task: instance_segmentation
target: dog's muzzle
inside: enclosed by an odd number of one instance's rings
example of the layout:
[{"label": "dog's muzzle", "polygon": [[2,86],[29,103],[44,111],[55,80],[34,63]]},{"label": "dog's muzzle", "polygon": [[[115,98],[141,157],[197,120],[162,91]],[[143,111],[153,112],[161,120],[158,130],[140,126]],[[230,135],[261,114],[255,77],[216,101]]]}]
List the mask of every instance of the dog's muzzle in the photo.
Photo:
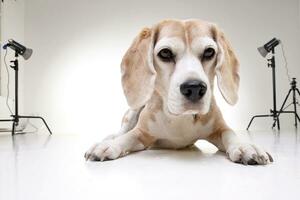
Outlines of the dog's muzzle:
[{"label": "dog's muzzle", "polygon": [[180,91],[183,96],[187,99],[192,102],[196,102],[202,98],[205,94],[207,90],[207,86],[203,81],[195,80],[189,80],[180,85]]}]

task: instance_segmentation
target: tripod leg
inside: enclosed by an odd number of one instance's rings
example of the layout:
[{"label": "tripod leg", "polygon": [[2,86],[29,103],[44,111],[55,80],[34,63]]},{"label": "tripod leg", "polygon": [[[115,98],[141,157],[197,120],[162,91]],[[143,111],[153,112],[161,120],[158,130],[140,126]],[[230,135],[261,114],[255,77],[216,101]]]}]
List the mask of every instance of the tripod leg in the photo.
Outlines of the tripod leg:
[{"label": "tripod leg", "polygon": [[298,117],[295,109],[295,115],[294,113],[295,117],[295,126],[297,129],[297,117]]},{"label": "tripod leg", "polygon": [[296,90],[298,93],[299,96],[300,94],[300,92],[298,88],[296,88]]},{"label": "tripod leg", "polygon": [[296,103],[297,105],[296,96],[296,88],[294,88],[293,91],[293,102],[292,103],[294,107],[294,112],[293,110],[294,116],[294,118],[295,124],[294,124],[297,129],[297,108]]},{"label": "tripod leg", "polygon": [[16,123],[17,122],[13,121],[12,126],[12,136],[16,135],[15,134],[15,131]]},{"label": "tripod leg", "polygon": [[286,96],[284,101],[279,111],[278,110],[278,114],[277,116],[278,118],[281,112],[282,112],[288,98],[292,90],[291,88]]},{"label": "tripod leg", "polygon": [[294,105],[294,110],[295,124],[296,129],[297,127],[297,118],[299,118],[297,114],[296,102]]},{"label": "tripod leg", "polygon": [[272,130],[276,125],[277,121],[274,120],[273,124],[272,125]]},{"label": "tripod leg", "polygon": [[280,130],[280,126],[279,113],[276,119],[275,118],[273,123],[272,126],[272,130],[276,125],[277,123],[277,127],[279,131]]},{"label": "tripod leg", "polygon": [[52,135],[52,133],[48,125],[44,119],[45,118],[39,117],[38,118],[42,120],[47,128],[50,134]]},{"label": "tripod leg", "polygon": [[[286,96],[284,101],[280,109],[276,114],[277,115],[275,120],[274,118],[274,123],[273,123],[272,127],[273,129],[276,125],[277,122],[277,127],[279,131],[280,129],[280,122],[279,117],[283,110],[287,100],[292,90],[291,88]],[[277,111],[272,111],[275,112]]]},{"label": "tripod leg", "polygon": [[[297,111],[295,108],[295,119],[296,117],[299,121],[300,123],[300,119],[297,113]],[[298,88],[296,88],[296,90],[299,96],[300,96],[300,93]],[[296,129],[297,127],[297,119],[296,121]],[[295,107],[296,109],[296,106]]]},{"label": "tripod leg", "polygon": [[0,122],[8,122],[13,121],[13,119],[1,119]]},{"label": "tripod leg", "polygon": [[19,116],[19,118],[35,119],[41,119],[47,128],[50,134],[52,135],[52,133],[48,125],[44,119],[43,117],[37,116]]},{"label": "tripod leg", "polygon": [[269,117],[272,115],[256,115],[252,117],[246,129],[247,130],[248,130],[252,123],[255,118],[260,117]]},{"label": "tripod leg", "polygon": [[299,122],[300,122],[300,118],[296,112],[296,116]]},{"label": "tripod leg", "polygon": [[249,129],[250,125],[251,125],[253,120],[254,120],[255,116],[253,116],[250,121],[246,129],[247,131]]}]

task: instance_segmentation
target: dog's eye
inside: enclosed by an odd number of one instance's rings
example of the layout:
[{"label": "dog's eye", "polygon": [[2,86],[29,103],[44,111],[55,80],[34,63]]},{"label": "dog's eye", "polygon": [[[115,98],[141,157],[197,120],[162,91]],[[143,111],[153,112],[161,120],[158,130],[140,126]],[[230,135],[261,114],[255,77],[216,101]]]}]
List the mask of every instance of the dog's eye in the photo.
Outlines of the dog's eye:
[{"label": "dog's eye", "polygon": [[204,60],[208,60],[212,58],[215,54],[215,50],[214,49],[209,47],[210,48],[205,49],[205,50],[202,57]]},{"label": "dog's eye", "polygon": [[173,61],[175,56],[172,52],[172,51],[166,48],[165,48],[161,50],[160,51],[158,54],[158,56],[162,61],[167,62]]}]

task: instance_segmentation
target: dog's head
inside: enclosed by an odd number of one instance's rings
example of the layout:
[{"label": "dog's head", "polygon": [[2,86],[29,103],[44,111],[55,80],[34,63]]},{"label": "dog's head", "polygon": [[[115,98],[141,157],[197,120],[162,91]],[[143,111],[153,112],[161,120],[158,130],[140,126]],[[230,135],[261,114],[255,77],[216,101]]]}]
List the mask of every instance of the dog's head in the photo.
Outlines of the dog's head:
[{"label": "dog's head", "polygon": [[238,61],[230,45],[224,35],[216,25],[206,22],[198,20],[177,21],[175,20],[165,20],[150,28],[144,28],[135,39],[123,58],[121,66],[122,74],[122,84],[129,106],[134,109],[145,105],[152,95],[155,89],[159,93],[163,100],[164,104],[170,113],[175,115],[186,114],[205,114],[209,111],[212,97],[215,74],[217,76],[218,86],[223,96],[228,103],[234,105],[237,101],[238,97],[237,93],[239,85],[239,66]]}]

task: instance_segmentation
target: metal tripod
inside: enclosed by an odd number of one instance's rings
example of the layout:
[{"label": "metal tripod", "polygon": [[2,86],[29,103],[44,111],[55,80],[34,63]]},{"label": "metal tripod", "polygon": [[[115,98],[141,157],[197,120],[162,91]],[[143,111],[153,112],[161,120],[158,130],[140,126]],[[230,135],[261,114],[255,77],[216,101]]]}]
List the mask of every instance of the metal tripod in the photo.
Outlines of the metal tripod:
[{"label": "metal tripod", "polygon": [[15,56],[15,60],[11,61],[14,64],[10,66],[10,67],[15,70],[15,114],[10,116],[13,118],[9,119],[0,119],[0,122],[13,122],[12,125],[12,135],[16,134],[15,133],[15,129],[17,125],[18,127],[19,121],[19,119],[24,118],[31,119],[29,118],[37,119],[41,119],[47,128],[50,134],[52,134],[52,133],[49,127],[44,119],[45,118],[43,118],[39,116],[22,116],[18,114],[18,73],[19,69],[18,58],[18,54],[16,51]]},{"label": "metal tripod", "polygon": [[252,117],[246,129],[247,130],[248,130],[252,123],[255,118],[262,117],[272,117],[274,122],[273,125],[277,123],[277,128],[280,129],[280,124],[278,116],[278,112],[276,106],[276,83],[275,60],[275,52],[274,48],[270,51],[272,51],[272,55],[271,59],[268,59],[268,67],[271,67],[272,69],[272,74],[273,92],[273,109],[270,109],[270,114],[256,115]]},{"label": "metal tripod", "polygon": [[[299,90],[296,85],[297,84],[296,79],[297,78],[292,78],[292,82],[290,83],[291,87],[280,109],[278,112],[277,118],[278,122],[276,121],[275,120],[272,127],[275,127],[277,122],[278,124],[279,122],[279,117],[281,113],[287,113],[294,114],[295,126],[297,129],[297,119],[300,123],[300,119],[298,114],[297,113],[297,104],[298,104],[296,96],[298,92],[299,97],[300,95],[300,94]],[[286,102],[290,95],[291,93],[292,95],[292,103],[285,107]],[[293,105],[294,110],[292,111],[285,111],[285,109],[289,107],[289,106]]]}]

